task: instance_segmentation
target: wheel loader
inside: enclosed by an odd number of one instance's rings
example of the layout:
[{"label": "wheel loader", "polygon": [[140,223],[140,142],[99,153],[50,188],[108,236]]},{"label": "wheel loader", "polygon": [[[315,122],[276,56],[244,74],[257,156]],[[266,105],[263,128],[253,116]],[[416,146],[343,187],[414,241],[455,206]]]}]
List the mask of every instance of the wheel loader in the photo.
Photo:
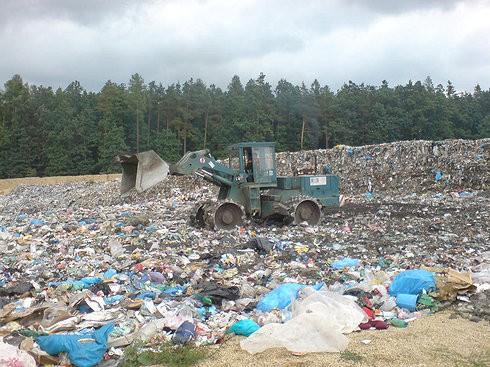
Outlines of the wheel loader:
[{"label": "wheel loader", "polygon": [[196,175],[218,186],[219,192],[217,201],[199,203],[191,217],[192,224],[219,229],[231,229],[242,224],[245,216],[258,220],[279,219],[286,223],[300,223],[307,222],[310,226],[320,223],[322,206],[334,207],[339,205],[339,177],[333,174],[286,176],[277,176],[275,154],[275,142],[246,142],[232,145],[229,149],[230,157],[227,164],[218,161],[206,150],[188,152],[176,163],[169,166],[153,151],[144,152],[131,156],[118,156],[123,169],[123,175],[121,183],[121,194],[125,193],[134,187],[138,191],[142,191],[165,178],[168,172],[174,175]]}]

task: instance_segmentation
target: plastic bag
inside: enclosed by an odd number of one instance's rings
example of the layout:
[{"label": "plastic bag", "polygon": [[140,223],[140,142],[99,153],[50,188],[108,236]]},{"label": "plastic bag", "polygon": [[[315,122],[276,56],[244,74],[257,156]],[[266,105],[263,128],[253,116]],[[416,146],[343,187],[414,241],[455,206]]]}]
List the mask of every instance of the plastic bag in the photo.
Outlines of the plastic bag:
[{"label": "plastic bag", "polygon": [[20,367],[36,367],[36,363],[34,359],[31,355],[26,352],[21,350],[14,346],[4,343],[0,341],[0,366],[11,367],[9,366]]},{"label": "plastic bag", "polygon": [[134,338],[136,340],[141,342],[145,342],[152,338],[162,331],[165,326],[165,320],[163,319],[157,319],[149,322],[144,325],[139,329]]},{"label": "plastic bag", "polygon": [[115,276],[117,275],[117,271],[115,269],[111,268],[109,268],[103,275],[104,279],[111,279]]},{"label": "plastic bag", "polygon": [[161,284],[165,282],[165,277],[162,273],[154,271],[153,272],[149,272],[148,274],[152,282],[157,284]]},{"label": "plastic bag", "polygon": [[94,332],[71,334],[60,334],[36,337],[36,341],[42,350],[53,356],[66,351],[72,364],[78,367],[90,367],[94,366],[100,362],[108,348],[107,343],[108,336],[114,327],[114,323],[109,323]]},{"label": "plastic bag", "polygon": [[273,323],[264,326],[247,338],[240,342],[241,348],[252,354],[258,353],[271,348],[285,348],[292,352],[302,353],[315,352],[337,352],[345,350],[348,344],[348,339],[341,333],[333,329],[331,324],[327,318],[317,313],[313,313],[309,314],[305,313],[298,316],[283,324]]},{"label": "plastic bag", "polygon": [[363,310],[352,300],[348,298],[329,291],[317,291],[310,287],[302,289],[299,293],[300,299],[294,302],[292,306],[292,315],[293,319],[299,315],[306,313],[318,313],[329,319],[329,321],[334,329],[342,333],[349,333],[357,329],[359,324],[367,321],[367,317]]},{"label": "plastic bag", "polygon": [[338,260],[332,263],[331,266],[333,269],[338,270],[346,268],[354,267],[358,266],[360,262],[358,259],[350,258],[343,258],[345,259]]},{"label": "plastic bag", "polygon": [[165,326],[173,330],[178,329],[181,324],[187,321],[189,322],[193,322],[194,315],[197,314],[197,310],[195,310],[192,306],[185,304],[178,306],[175,310],[165,312],[163,316],[164,316]]},{"label": "plastic bag", "polygon": [[416,295],[399,293],[396,298],[396,303],[399,308],[401,308],[405,309],[409,311],[415,311],[416,309],[418,296]]},{"label": "plastic bag", "polygon": [[192,322],[188,321],[184,321],[178,328],[175,333],[172,339],[172,341],[176,344],[185,344],[187,343],[195,337],[196,333],[196,327]]},{"label": "plastic bag", "polygon": [[301,291],[301,299],[292,304],[293,318],[284,324],[274,323],[268,324],[259,329],[246,339],[240,342],[241,348],[253,354],[258,353],[270,348],[285,348],[290,351],[299,353],[320,352],[339,352],[345,350],[348,344],[348,340],[343,334],[355,330],[360,323],[367,319],[360,307],[353,301],[331,292],[317,292],[309,287]]},{"label": "plastic bag", "polygon": [[435,278],[433,273],[425,270],[408,270],[400,273],[395,277],[390,287],[389,292],[392,295],[405,294],[418,295],[424,290],[428,291],[436,289]]},{"label": "plastic bag", "polygon": [[[258,303],[256,308],[260,311],[265,312],[269,312],[275,309],[283,309],[289,305],[296,299],[298,291],[308,286],[295,283],[284,283],[279,286],[275,289],[265,295]],[[317,290],[323,286],[323,283],[319,283],[313,287]]]},{"label": "plastic bag", "polygon": [[490,264],[484,264],[484,265],[480,267],[479,271],[477,272],[472,273],[472,277],[475,283],[479,284],[490,283]]},{"label": "plastic bag", "polygon": [[231,326],[227,332],[228,333],[233,333],[237,335],[249,336],[255,332],[260,329],[260,327],[255,321],[248,319],[243,319],[245,320],[240,320],[236,322]]}]

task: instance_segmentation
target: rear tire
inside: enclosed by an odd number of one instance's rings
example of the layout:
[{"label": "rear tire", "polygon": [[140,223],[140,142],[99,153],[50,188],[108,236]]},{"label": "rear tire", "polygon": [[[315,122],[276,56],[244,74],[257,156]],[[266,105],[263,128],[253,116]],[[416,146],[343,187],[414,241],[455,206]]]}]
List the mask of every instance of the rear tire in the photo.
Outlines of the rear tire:
[{"label": "rear tire", "polygon": [[243,224],[243,220],[244,214],[242,209],[237,204],[230,202],[226,202],[220,205],[219,205],[214,214],[214,224],[216,229],[222,229],[229,230],[234,228]]},{"label": "rear tire", "polygon": [[321,207],[313,200],[307,199],[303,200],[296,205],[294,212],[294,223],[298,224],[306,222],[310,225],[316,225],[320,222],[321,216]]}]

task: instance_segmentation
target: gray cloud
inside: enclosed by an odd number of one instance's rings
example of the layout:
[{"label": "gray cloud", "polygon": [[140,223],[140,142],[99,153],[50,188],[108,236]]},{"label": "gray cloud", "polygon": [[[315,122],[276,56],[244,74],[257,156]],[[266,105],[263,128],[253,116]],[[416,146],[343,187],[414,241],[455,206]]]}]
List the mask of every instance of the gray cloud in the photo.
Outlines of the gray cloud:
[{"label": "gray cloud", "polygon": [[138,0],[138,2],[129,0],[20,0],[4,0],[0,2],[0,18],[4,25],[27,21],[28,22],[33,19],[62,19],[88,25],[97,23],[109,17],[121,16],[137,7],[150,3],[152,1]]},{"label": "gray cloud", "polygon": [[225,0],[153,1],[123,1],[107,0],[63,1],[59,0],[33,1],[0,1],[0,45],[3,55],[0,59],[0,82],[4,82],[15,73],[19,73],[30,83],[65,87],[72,80],[79,80],[87,89],[99,89],[107,79],[125,83],[132,73],[139,72],[147,79],[170,83],[198,77],[225,88],[233,74],[239,74],[245,82],[264,71],[272,83],[284,77],[293,82],[310,82],[316,78],[336,89],[348,80],[378,84],[385,78],[393,84],[432,76],[435,83],[452,80],[458,88],[471,90],[476,83],[490,87],[490,48],[488,43],[490,6],[486,1],[461,2],[453,1],[383,1],[363,2],[356,0],[306,1],[299,6],[294,0],[245,0],[234,2]]},{"label": "gray cloud", "polygon": [[349,3],[369,9],[376,12],[393,14],[414,11],[421,11],[429,9],[440,9],[447,10],[453,8],[457,3],[468,2],[473,0],[347,0]]}]

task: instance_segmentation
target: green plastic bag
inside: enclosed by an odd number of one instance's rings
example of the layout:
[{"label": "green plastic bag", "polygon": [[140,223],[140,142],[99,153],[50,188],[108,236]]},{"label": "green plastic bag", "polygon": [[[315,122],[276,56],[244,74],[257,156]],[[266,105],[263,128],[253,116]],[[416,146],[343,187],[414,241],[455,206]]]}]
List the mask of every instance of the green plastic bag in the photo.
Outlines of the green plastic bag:
[{"label": "green plastic bag", "polygon": [[395,327],[402,328],[404,328],[408,326],[408,324],[405,320],[397,319],[399,318],[394,318],[390,320],[390,324]]},{"label": "green plastic bag", "polygon": [[249,319],[245,319],[236,322],[231,326],[227,332],[228,333],[233,333],[236,335],[250,336],[252,334],[256,331],[260,329],[260,326],[254,321]]}]

